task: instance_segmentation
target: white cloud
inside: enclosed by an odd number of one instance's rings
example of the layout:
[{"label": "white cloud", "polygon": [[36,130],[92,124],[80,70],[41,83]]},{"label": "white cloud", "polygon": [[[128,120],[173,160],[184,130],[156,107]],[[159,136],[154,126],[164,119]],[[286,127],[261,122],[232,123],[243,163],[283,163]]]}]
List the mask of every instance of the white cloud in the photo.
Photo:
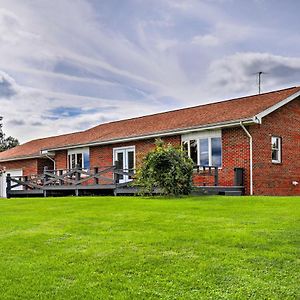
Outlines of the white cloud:
[{"label": "white cloud", "polygon": [[200,35],[194,36],[192,40],[192,44],[196,44],[202,46],[218,46],[220,44],[220,40],[215,36],[208,34],[204,35]]}]

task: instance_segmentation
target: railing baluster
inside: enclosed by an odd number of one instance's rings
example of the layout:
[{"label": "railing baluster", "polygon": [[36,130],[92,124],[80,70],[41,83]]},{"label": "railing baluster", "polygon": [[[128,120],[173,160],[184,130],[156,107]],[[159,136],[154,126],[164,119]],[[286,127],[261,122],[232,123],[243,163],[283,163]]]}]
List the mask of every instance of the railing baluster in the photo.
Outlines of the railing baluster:
[{"label": "railing baluster", "polygon": [[[99,183],[99,179],[96,177],[94,177],[94,182],[97,186]],[[98,169],[99,171],[98,167],[95,167],[94,170],[94,175],[97,175],[98,173]]]},{"label": "railing baluster", "polygon": [[7,182],[6,192],[7,198],[10,198],[11,184],[11,176],[9,172],[6,177],[6,184]]}]

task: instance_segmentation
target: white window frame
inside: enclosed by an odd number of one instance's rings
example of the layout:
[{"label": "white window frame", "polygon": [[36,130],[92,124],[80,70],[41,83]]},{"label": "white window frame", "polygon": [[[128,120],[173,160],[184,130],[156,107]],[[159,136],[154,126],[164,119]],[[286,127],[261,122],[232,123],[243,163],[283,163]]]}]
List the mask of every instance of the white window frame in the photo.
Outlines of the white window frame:
[{"label": "white window frame", "polygon": [[[272,136],[271,139],[271,153],[272,163],[277,164],[283,163],[282,162],[282,138],[278,136]],[[272,158],[272,154],[273,150],[279,151],[278,152],[278,158],[279,159],[275,160]],[[273,139],[279,140],[278,141],[278,148],[273,148]]]},{"label": "white window frame", "polygon": [[85,164],[85,160],[84,155],[86,152],[90,158],[90,155],[89,148],[87,147],[84,148],[80,148],[70,149],[68,151],[68,158],[67,162],[68,168],[69,170],[70,164],[70,156],[71,158],[72,154],[75,154],[75,166],[77,166],[77,154],[82,154],[82,163],[81,168],[83,169]]},{"label": "white window frame", "polygon": [[116,155],[117,151],[124,150],[133,150],[134,154],[134,170],[136,167],[136,147],[134,146],[125,146],[123,147],[119,147],[113,148],[113,164],[114,164],[116,160],[116,156],[118,155]]},{"label": "white window frame", "polygon": [[[123,147],[119,147],[113,148],[113,163],[114,165],[117,157],[117,155],[118,151],[122,151],[126,150],[129,151],[133,151],[133,160],[134,170],[136,167],[136,147],[134,146],[125,146]],[[120,180],[119,183],[123,183],[132,181],[134,179],[127,178],[130,176],[124,175],[123,174],[123,179]]]},{"label": "white window frame", "polygon": [[[181,142],[187,142],[188,144],[188,154],[190,158],[190,140],[196,140],[197,142],[197,164],[199,167],[200,163],[200,139],[208,139],[208,148],[209,166],[212,166],[212,146],[211,139],[214,138],[220,138],[222,141],[222,134],[221,130],[208,130],[210,131],[205,131],[201,132],[182,135],[181,140]],[[220,169],[222,168],[223,158],[223,152],[222,152],[221,153],[221,166],[219,166],[219,170]],[[222,144],[221,145],[221,151],[222,151]]]}]

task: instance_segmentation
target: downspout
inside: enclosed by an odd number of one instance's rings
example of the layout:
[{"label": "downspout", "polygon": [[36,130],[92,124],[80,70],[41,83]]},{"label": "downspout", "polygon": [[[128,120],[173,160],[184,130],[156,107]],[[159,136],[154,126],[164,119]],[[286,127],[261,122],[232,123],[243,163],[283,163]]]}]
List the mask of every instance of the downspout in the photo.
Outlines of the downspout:
[{"label": "downspout", "polygon": [[49,155],[46,154],[44,155],[54,163],[53,168],[55,171],[56,167],[56,163],[54,159],[49,156]]},{"label": "downspout", "polygon": [[249,138],[250,154],[250,195],[253,195],[253,140],[251,135],[244,125],[242,121],[241,120],[240,124],[242,128]]}]

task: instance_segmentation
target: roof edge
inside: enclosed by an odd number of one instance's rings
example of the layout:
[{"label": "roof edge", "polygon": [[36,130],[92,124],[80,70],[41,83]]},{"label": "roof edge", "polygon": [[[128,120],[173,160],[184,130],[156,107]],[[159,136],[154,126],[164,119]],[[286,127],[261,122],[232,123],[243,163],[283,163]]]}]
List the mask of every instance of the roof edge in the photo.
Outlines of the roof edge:
[{"label": "roof edge", "polygon": [[5,159],[0,159],[0,163],[5,162],[13,161],[22,160],[33,159],[37,158],[41,158],[44,156],[40,155],[33,155],[29,156],[25,156],[13,157]]},{"label": "roof edge", "polygon": [[220,128],[229,127],[239,126],[241,121],[249,125],[258,123],[255,117],[250,118],[236,120],[218,123],[213,123],[208,125],[191,127],[187,128],[178,129],[159,132],[149,134],[115,139],[102,141],[97,141],[89,143],[75,144],[67,145],[62,147],[46,148],[40,150],[55,151],[64,150],[83,147],[92,146],[112,144],[116,143],[147,139],[152,138],[159,137],[170,136],[178,134],[183,134],[197,131],[201,131]]},{"label": "roof edge", "polygon": [[298,97],[300,96],[300,89],[299,91],[293,94],[282,100],[274,105],[259,113],[254,117],[259,120],[260,124],[262,122],[262,118],[263,118],[271,113],[285,105],[294,100]]}]

